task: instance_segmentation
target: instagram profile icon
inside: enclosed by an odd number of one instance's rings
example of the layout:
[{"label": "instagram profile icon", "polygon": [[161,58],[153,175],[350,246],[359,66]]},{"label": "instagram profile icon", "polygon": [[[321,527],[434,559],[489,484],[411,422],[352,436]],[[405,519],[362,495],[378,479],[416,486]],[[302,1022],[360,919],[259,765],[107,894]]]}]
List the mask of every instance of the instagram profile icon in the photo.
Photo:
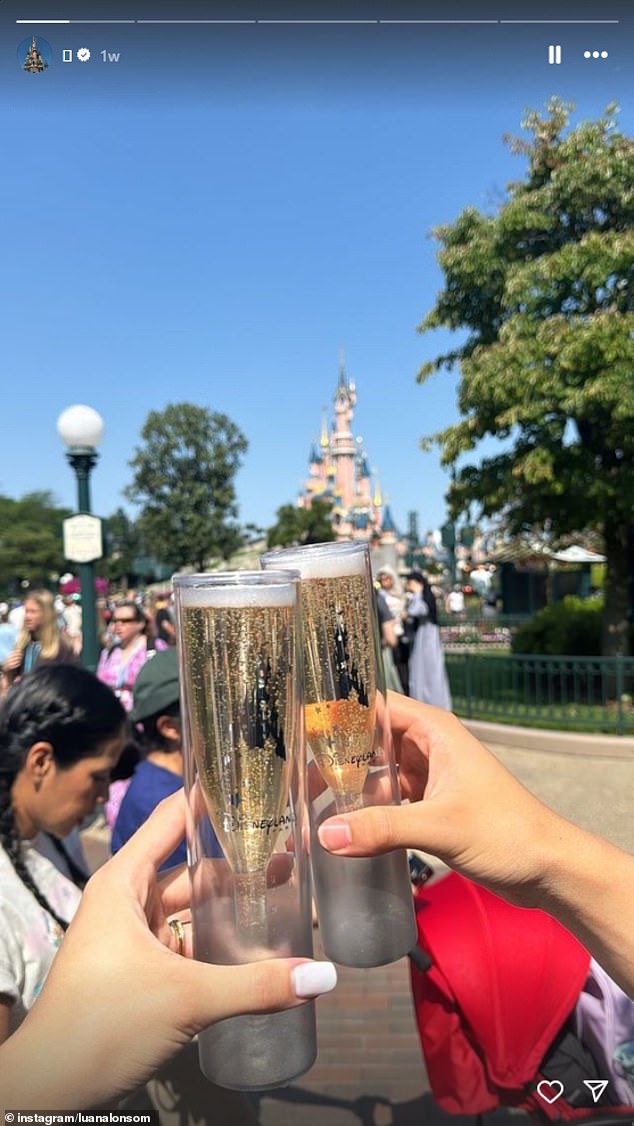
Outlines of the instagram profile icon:
[{"label": "instagram profile icon", "polygon": [[32,75],[42,74],[48,69],[52,58],[52,51],[50,43],[41,37],[34,35],[26,39],[22,40],[17,49],[17,61],[20,68],[26,73]]}]

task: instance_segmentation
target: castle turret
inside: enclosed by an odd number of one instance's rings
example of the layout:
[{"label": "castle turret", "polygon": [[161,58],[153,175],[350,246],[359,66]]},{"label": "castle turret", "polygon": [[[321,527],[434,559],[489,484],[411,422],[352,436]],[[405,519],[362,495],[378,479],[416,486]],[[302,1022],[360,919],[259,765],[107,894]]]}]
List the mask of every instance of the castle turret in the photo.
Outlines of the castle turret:
[{"label": "castle turret", "polygon": [[316,465],[320,465],[323,461],[323,456],[321,450],[312,442],[309,458],[309,464],[311,467]]},{"label": "castle turret", "polygon": [[399,538],[399,534],[395,524],[389,503],[386,502],[383,508],[381,526],[381,535],[383,544],[395,544]]},{"label": "castle turret", "polygon": [[353,503],[355,489],[355,463],[356,447],[351,427],[356,397],[354,386],[348,383],[343,365],[341,365],[338,384],[334,399],[334,424],[331,442],[331,456],[334,462],[336,487],[340,490],[343,506],[347,508]]}]

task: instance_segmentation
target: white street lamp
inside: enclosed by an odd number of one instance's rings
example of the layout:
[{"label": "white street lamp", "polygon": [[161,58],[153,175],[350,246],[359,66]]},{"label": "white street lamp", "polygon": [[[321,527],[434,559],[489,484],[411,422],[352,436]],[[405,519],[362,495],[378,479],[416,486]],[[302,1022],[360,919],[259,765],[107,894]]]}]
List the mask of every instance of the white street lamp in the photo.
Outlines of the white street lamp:
[{"label": "white street lamp", "polygon": [[[99,413],[89,406],[78,404],[66,408],[57,420],[57,432],[68,447],[66,456],[76,475],[77,487],[78,513],[90,515],[91,509],[89,479],[91,471],[98,459],[97,448],[103,438],[104,422]],[[99,648],[98,644],[94,578],[94,560],[100,557],[100,546],[91,556],[90,548],[83,556],[80,551],[74,558],[79,561],[79,574],[82,599],[82,662],[92,670],[96,669]],[[100,543],[100,530],[98,526]]]},{"label": "white street lamp", "polygon": [[100,445],[104,431],[104,422],[100,414],[93,408],[85,405],[77,404],[65,409],[58,418],[57,429],[61,438],[70,449],[89,449],[94,450]]}]

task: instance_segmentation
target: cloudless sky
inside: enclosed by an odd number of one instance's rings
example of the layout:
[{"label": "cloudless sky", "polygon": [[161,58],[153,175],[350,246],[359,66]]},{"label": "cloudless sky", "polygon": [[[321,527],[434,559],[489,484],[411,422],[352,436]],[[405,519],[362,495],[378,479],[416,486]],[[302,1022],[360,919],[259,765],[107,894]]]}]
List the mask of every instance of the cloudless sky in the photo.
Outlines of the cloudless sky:
[{"label": "cloudless sky", "polygon": [[[293,501],[306,474],[309,445],[319,437],[322,405],[332,406],[341,347],[359,396],[354,423],[402,531],[410,509],[418,513],[421,532],[444,521],[447,477],[436,452],[422,454],[420,438],[457,420],[456,376],[445,374],[420,387],[415,380],[420,364],[448,346],[443,332],[422,337],[415,331],[442,284],[430,228],[453,220],[463,207],[495,208],[509,180],[521,177],[524,163],[502,144],[503,133],[516,133],[525,107],[541,107],[553,92],[577,103],[576,117],[598,116],[612,98],[622,104],[621,127],[633,132],[631,45],[612,28],[517,33],[510,61],[484,49],[486,28],[464,35],[455,51],[427,46],[419,71],[411,68],[411,41],[388,39],[364,53],[369,40],[349,29],[344,48],[311,55],[303,71],[301,53],[280,40],[264,72],[240,66],[207,68],[206,41],[190,30],[170,70],[166,40],[153,39],[155,58],[141,57],[142,30],[45,30],[53,51],[50,72],[38,77],[19,73],[14,50],[26,32],[11,29],[12,47],[2,55],[2,110],[3,330],[0,345],[3,393],[0,492],[16,497],[35,489],[51,489],[60,502],[73,507],[76,487],[55,428],[59,412],[76,401],[99,409],[107,429],[92,481],[93,509],[105,517],[120,504],[147,411],[185,400],[227,414],[244,432],[250,446],[237,479],[240,521],[269,526],[279,505]],[[94,52],[90,63],[61,66],[59,52],[86,42]],[[581,63],[581,47],[609,41],[611,58]],[[547,43],[564,42],[564,65],[548,66]],[[97,58],[101,46],[121,50],[121,63],[109,67]],[[389,64],[376,66],[376,51],[385,51]],[[235,39],[227,58],[240,58]]]}]

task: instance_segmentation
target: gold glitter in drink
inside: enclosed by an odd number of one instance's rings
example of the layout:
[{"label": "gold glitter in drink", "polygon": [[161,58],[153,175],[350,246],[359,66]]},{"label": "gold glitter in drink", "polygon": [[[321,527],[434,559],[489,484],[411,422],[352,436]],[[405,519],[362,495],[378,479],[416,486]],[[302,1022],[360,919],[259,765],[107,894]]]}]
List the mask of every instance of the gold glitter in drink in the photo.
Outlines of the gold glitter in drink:
[{"label": "gold glitter in drink", "polygon": [[363,790],[369,769],[375,758],[374,747],[376,692],[372,606],[368,601],[365,574],[302,580],[303,629],[306,671],[306,738],[322,777],[333,792],[338,812],[345,812],[361,808]]},{"label": "gold glitter in drink", "polygon": [[210,819],[234,875],[236,918],[241,934],[254,945],[267,944],[266,899],[266,870],[281,830],[288,830],[289,765],[286,750],[294,738],[294,650],[293,611],[291,606],[241,606],[184,606],[182,612],[182,643],[190,705],[191,738],[201,785]]}]

